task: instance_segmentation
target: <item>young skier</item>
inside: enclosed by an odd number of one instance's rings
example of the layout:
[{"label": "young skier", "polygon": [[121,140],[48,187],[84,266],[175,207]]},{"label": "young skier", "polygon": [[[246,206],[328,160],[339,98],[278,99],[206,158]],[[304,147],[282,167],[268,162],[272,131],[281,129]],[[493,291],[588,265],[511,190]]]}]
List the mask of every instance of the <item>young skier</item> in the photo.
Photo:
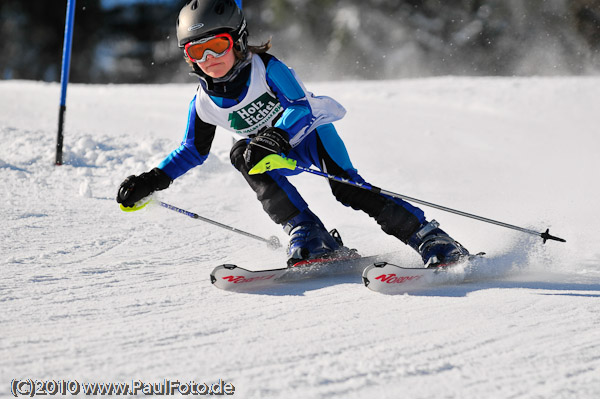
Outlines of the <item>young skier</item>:
[{"label": "young skier", "polygon": [[[284,168],[250,176],[248,171],[268,155],[281,154],[298,161],[299,165],[308,167],[313,165],[323,171],[359,182],[365,182],[352,164],[344,144],[331,123],[344,117],[345,109],[330,97],[317,97],[308,91],[290,68],[269,53],[270,41],[260,46],[248,46],[248,32],[244,16],[233,0],[191,0],[181,9],[177,23],[177,40],[186,60],[200,80],[197,92],[190,104],[187,128],[182,144],[154,169],[138,176],[129,176],[120,186],[116,200],[126,207],[131,207],[138,201],[155,191],[165,189],[177,178],[207,159],[217,126],[230,130],[236,140],[230,152],[231,162],[255,192],[265,211],[290,237],[287,253],[289,266],[301,260],[334,256],[343,249],[339,239],[331,235],[286,177],[298,173]],[[453,262],[468,254],[467,250],[438,227],[437,221],[427,221],[422,210],[404,201],[391,198],[330,180],[331,189],[338,202],[365,212],[377,222],[386,233],[394,236],[418,252],[427,267]]]}]

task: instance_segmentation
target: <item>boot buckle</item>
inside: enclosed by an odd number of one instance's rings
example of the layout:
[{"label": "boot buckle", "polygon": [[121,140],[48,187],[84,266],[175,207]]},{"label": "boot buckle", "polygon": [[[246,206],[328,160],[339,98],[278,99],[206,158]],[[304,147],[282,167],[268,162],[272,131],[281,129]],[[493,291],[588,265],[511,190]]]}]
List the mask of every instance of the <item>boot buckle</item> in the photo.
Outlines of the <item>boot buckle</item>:
[{"label": "boot buckle", "polygon": [[415,234],[418,239],[421,240],[431,232],[439,227],[439,223],[435,220],[431,220],[429,223],[424,226],[418,231]]}]

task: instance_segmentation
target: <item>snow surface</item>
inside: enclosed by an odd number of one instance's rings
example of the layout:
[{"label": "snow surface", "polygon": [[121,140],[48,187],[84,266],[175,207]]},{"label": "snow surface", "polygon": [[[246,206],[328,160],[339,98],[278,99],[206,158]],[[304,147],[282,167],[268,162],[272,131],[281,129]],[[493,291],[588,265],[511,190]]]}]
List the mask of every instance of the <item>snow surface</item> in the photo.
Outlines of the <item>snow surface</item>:
[{"label": "snow surface", "polygon": [[[0,239],[0,395],[7,396],[12,378],[67,379],[83,382],[190,380],[210,383],[222,379],[235,385],[235,398],[600,398],[600,248],[598,203],[600,78],[444,78],[396,81],[323,83],[308,85],[315,93],[333,96],[348,108],[348,117],[336,124],[360,173],[373,184],[397,192],[538,231],[549,230],[568,241],[543,243],[536,237],[427,208],[427,214],[472,251],[487,251],[489,262],[470,282],[393,296],[370,292],[355,275],[289,285],[258,294],[227,293],[211,286],[208,273],[221,262],[257,268],[281,265],[286,256],[257,242],[156,206],[124,214],[114,200],[118,185],[127,176],[151,169],[179,144],[185,128],[187,107],[197,85],[70,85],[65,132],[65,166],[54,167],[59,85],[20,81],[0,81]],[[229,164],[230,135],[221,130],[206,164],[186,174],[157,196],[160,200],[261,236],[276,235],[285,243],[285,235],[265,214],[240,175]],[[337,204],[323,178],[303,174],[292,179],[329,228],[338,227],[347,245],[358,248],[364,255],[397,251],[406,264],[418,266],[417,254],[382,232],[369,217]]]}]

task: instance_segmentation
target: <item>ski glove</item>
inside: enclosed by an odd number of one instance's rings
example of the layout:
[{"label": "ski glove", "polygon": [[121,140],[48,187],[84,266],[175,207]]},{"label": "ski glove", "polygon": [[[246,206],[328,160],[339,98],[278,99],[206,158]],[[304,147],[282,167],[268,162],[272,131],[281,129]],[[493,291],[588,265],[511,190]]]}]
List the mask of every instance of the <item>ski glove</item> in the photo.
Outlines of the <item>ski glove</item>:
[{"label": "ski glove", "polygon": [[250,169],[258,163],[265,157],[272,154],[282,154],[287,155],[292,148],[289,142],[289,136],[284,130],[274,127],[270,127],[251,139],[244,153],[244,159],[247,167]]},{"label": "ski glove", "polygon": [[158,168],[151,169],[151,171],[143,173],[138,176],[132,175],[128,177],[121,183],[116,200],[125,207],[133,207],[135,203],[149,195],[154,191],[161,190],[168,188],[172,181],[170,177],[162,170]]}]

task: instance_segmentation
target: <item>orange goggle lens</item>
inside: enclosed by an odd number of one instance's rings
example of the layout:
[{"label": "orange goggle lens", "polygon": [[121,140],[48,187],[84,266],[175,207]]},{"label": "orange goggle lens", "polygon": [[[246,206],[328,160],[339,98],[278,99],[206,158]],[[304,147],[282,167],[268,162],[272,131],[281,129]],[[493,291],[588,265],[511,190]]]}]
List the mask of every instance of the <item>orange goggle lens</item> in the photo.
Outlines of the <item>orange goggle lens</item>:
[{"label": "orange goggle lens", "polygon": [[229,34],[221,34],[214,36],[198,40],[185,45],[185,50],[188,57],[194,62],[204,62],[209,54],[217,58],[225,55],[233,48],[233,40]]}]

